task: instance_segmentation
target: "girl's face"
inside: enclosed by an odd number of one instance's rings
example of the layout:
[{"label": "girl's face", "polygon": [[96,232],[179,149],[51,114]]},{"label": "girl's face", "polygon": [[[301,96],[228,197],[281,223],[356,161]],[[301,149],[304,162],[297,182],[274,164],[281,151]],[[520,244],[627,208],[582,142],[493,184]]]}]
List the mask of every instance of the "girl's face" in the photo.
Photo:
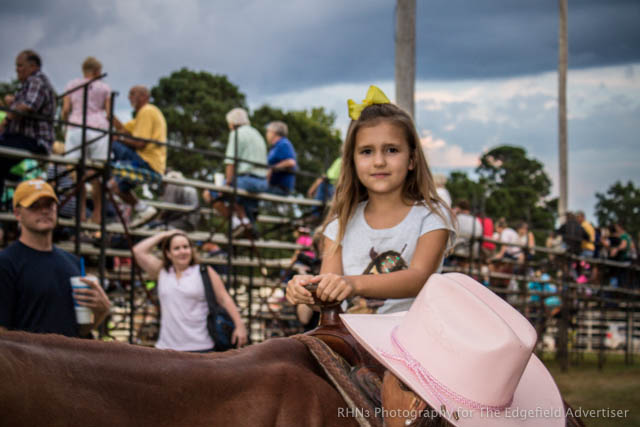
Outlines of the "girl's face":
[{"label": "girl's face", "polygon": [[182,270],[189,266],[192,258],[192,250],[188,239],[184,236],[179,235],[174,237],[171,241],[169,249],[166,255],[176,269]]},{"label": "girl's face", "polygon": [[360,128],[356,136],[354,158],[355,169],[359,180],[367,189],[370,197],[375,195],[400,196],[408,171],[414,169],[414,160],[402,128],[386,121],[382,121],[378,125]]}]

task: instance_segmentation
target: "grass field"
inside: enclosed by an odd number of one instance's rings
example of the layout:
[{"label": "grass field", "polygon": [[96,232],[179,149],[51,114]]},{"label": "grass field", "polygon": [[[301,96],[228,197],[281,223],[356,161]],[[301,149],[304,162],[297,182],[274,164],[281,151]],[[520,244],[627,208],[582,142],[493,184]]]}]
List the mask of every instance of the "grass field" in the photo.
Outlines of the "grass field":
[{"label": "grass field", "polygon": [[[543,361],[546,365],[555,379],[565,400],[576,410],[580,408],[584,410],[605,410],[593,417],[581,417],[587,426],[640,426],[640,355],[635,355],[634,365],[624,365],[624,354],[607,354],[603,370],[599,371],[597,367],[597,354],[588,354],[576,365],[570,365],[568,372],[563,373],[551,354],[543,356]],[[611,414],[610,410],[628,410],[626,417],[608,417],[602,414]]]}]

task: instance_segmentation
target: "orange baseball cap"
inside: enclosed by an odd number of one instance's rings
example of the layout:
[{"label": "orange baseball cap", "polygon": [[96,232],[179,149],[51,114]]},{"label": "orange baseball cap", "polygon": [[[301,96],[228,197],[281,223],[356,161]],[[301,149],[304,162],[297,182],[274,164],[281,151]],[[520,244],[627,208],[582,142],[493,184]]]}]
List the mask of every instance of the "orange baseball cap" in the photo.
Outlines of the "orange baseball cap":
[{"label": "orange baseball cap", "polygon": [[34,202],[43,197],[48,197],[54,199],[57,203],[59,201],[52,187],[45,181],[41,179],[31,179],[33,180],[24,181],[19,184],[14,192],[13,201],[14,208],[19,205],[25,207],[31,206]]}]

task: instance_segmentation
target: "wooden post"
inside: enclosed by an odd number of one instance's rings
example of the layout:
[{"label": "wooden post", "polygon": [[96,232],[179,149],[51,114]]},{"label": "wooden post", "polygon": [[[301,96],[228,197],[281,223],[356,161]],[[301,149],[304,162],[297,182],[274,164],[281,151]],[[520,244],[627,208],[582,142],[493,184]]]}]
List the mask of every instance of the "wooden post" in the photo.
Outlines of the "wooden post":
[{"label": "wooden post", "polygon": [[558,212],[560,219],[564,218],[567,210],[568,200],[567,132],[567,111],[566,88],[568,56],[567,25],[567,0],[559,0],[559,33],[558,56],[558,135],[559,161],[559,189]]},{"label": "wooden post", "polygon": [[415,66],[415,26],[416,0],[397,0],[396,11],[395,46],[395,79],[396,101],[397,105],[405,110],[413,117],[414,113]]}]

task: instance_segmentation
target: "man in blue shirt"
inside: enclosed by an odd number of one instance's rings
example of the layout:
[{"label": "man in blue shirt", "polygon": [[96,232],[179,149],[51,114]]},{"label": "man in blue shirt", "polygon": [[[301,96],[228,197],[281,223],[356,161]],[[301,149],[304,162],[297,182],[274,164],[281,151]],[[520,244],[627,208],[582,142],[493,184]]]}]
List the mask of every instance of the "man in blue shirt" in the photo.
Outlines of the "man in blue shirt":
[{"label": "man in blue shirt", "polygon": [[[110,303],[108,297],[97,282],[86,278],[81,279],[89,288],[72,290],[70,277],[82,275],[78,260],[75,256],[53,245],[52,236],[57,221],[58,199],[52,187],[43,180],[35,179],[22,182],[16,189],[13,200],[14,213],[22,230],[19,239],[0,252],[0,327],[38,333],[55,333],[73,337],[81,337],[88,336],[91,330],[97,328],[109,313]],[[94,321],[89,324],[77,324],[74,306],[74,300],[78,305],[87,307],[94,313]]]},{"label": "man in blue shirt", "polygon": [[270,147],[268,158],[269,171],[267,176],[269,187],[267,191],[275,194],[286,195],[290,194],[294,188],[295,182],[295,172],[297,169],[297,158],[295,150],[292,144],[288,139],[288,127],[283,121],[272,121],[266,127],[266,139]]}]

